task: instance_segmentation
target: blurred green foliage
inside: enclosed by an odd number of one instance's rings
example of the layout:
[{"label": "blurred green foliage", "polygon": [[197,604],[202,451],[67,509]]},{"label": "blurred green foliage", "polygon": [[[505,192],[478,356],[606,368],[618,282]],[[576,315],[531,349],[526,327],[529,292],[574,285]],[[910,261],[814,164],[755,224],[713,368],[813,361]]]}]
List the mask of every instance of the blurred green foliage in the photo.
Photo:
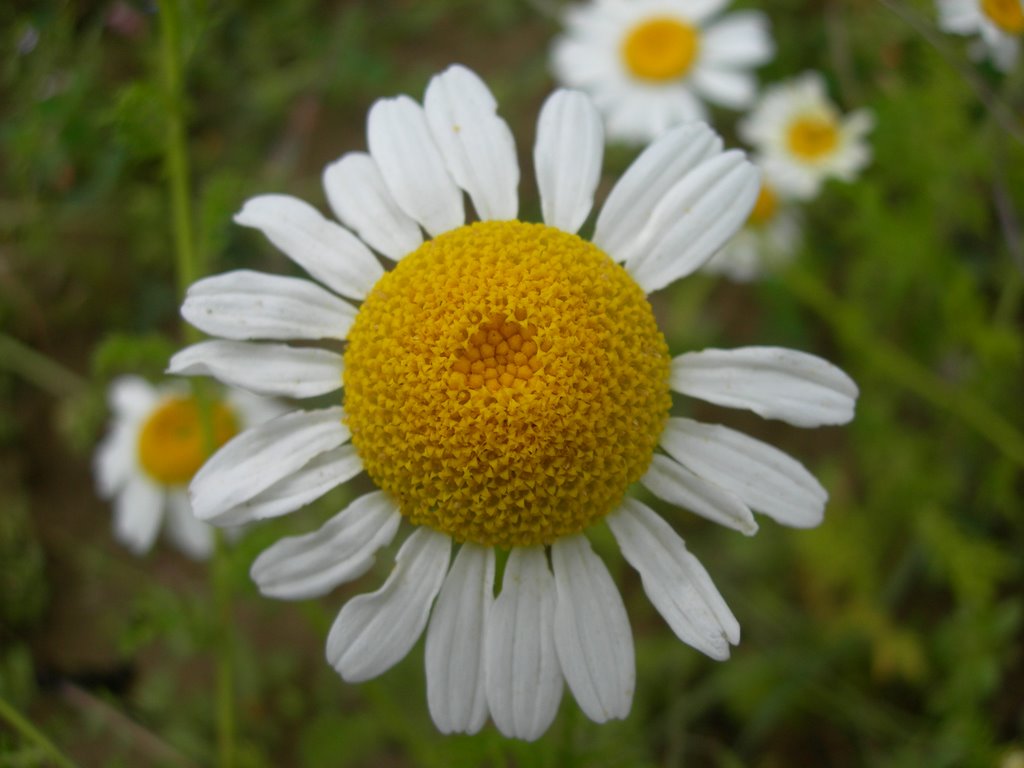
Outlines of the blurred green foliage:
[{"label": "blurred green foliage", "polygon": [[[425,703],[421,646],[383,678],[355,687],[342,682],[323,660],[323,639],[343,598],[378,585],[388,569],[388,551],[366,578],[320,601],[281,605],[259,597],[247,580],[250,562],[271,540],[308,529],[344,505],[344,491],[249,533],[228,559],[242,766],[500,765],[703,766],[993,766],[1024,745],[1024,529],[1021,468],[959,419],[891,379],[872,340],[894,346],[956,390],[986,403],[1019,431],[1024,429],[1021,212],[1024,207],[1024,67],[1006,77],[968,60],[965,41],[936,32],[931,1],[777,0],[760,5],[771,17],[780,54],[761,74],[765,82],[818,68],[844,108],[869,107],[875,113],[874,162],[855,185],[832,184],[807,210],[807,241],[795,267],[835,291],[864,332],[852,337],[800,301],[783,278],[740,287],[697,276],[653,298],[673,350],[752,344],[791,346],[822,354],[848,370],[862,387],[857,417],[851,426],[808,433],[700,406],[696,413],[740,426],[788,450],[812,467],[832,494],[824,525],[810,532],[765,526],[750,540],[663,508],[710,571],[743,626],[744,639],[731,660],[718,665],[675,641],[602,531],[594,540],[622,588],[637,640],[638,680],[633,712],[627,721],[595,726],[567,698],[552,731],[536,745],[505,742],[490,726],[476,737],[443,737],[432,728]],[[0,365],[0,461],[4,462],[0,524],[0,695],[18,705],[81,765],[213,764],[215,752],[214,656],[223,638],[206,571],[164,549],[137,563],[109,540],[109,510],[92,495],[88,453],[103,430],[106,385],[122,372],[158,377],[180,338],[163,151],[168,109],[157,66],[159,20],[151,3],[51,1],[0,8],[0,329],[86,378],[74,391],[45,392]],[[320,168],[345,151],[365,148],[364,115],[374,97],[421,92],[430,74],[454,60],[471,65],[490,83],[517,137],[524,175],[523,216],[539,210],[528,164],[536,110],[550,86],[545,59],[560,4],[548,0],[210,3],[182,2],[187,123],[198,248],[215,271],[238,267],[290,270],[284,258],[229,220],[249,194],[279,190],[322,203]],[[0,726],[0,765],[30,764],[39,754]],[[615,146],[607,153],[607,184],[634,154]],[[735,115],[715,112],[716,127],[732,138]],[[110,673],[125,664],[129,682]]]}]

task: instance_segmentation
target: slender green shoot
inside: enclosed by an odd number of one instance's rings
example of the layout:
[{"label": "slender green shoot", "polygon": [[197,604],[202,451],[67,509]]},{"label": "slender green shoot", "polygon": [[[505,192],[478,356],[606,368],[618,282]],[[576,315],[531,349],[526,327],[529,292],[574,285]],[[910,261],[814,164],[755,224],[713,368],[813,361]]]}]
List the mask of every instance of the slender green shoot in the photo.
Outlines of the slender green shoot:
[{"label": "slender green shoot", "polygon": [[0,719],[6,722],[27,741],[31,743],[47,756],[48,760],[61,768],[76,768],[76,764],[67,757],[40,731],[25,717],[4,699],[0,696]]}]

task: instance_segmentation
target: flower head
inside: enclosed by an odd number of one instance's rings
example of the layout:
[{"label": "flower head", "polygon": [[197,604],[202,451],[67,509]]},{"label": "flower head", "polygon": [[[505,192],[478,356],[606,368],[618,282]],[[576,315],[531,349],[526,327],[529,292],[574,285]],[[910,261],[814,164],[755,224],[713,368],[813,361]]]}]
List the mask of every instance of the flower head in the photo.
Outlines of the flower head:
[{"label": "flower head", "polygon": [[779,193],[806,200],[815,196],[826,179],[832,178],[851,181],[870,160],[870,149],[864,138],[873,126],[872,114],[861,109],[844,117],[826,95],[824,82],[818,73],[808,72],[798,78],[767,88],[751,113],[737,126],[741,137],[757,150],[763,170]]},{"label": "flower head", "polygon": [[[196,327],[227,338],[183,351],[221,379],[265,393],[304,397],[344,388],[344,406],[290,413],[232,439],[203,467],[190,487],[197,514],[205,520],[240,522],[286,514],[364,470],[380,489],[358,498],[318,530],[277,542],[256,559],[251,573],[263,593],[288,600],[316,596],[364,573],[404,523],[410,529],[381,588],[347,602],[327,638],[327,659],[348,682],[372,679],[404,657],[425,629],[429,712],[443,732],[476,732],[489,716],[506,735],[533,740],[548,729],[566,682],[585,713],[597,722],[627,716],[634,686],[633,644],[623,601],[586,533],[606,521],[655,605],[681,639],[720,660],[739,639],[739,626],[705,571],[668,524],[626,491],[638,479],[660,497],[748,534],[756,529],[752,508],[790,525],[816,525],[827,494],[805,468],[772,447],[726,428],[668,416],[671,390],[806,426],[849,420],[857,387],[838,369],[810,355],[772,348],[713,350],[671,358],[645,296],[698,269],[742,224],[758,196],[757,170],[702,124],[673,128],[641,155],[610,192],[589,242],[576,234],[591,212],[604,149],[600,117],[586,95],[558,90],[542,107],[533,154],[544,223],[517,220],[519,171],[513,138],[485,84],[457,65],[432,78],[422,107],[407,96],[377,101],[368,116],[369,153],[348,153],[324,171],[326,194],[343,227],[291,197],[259,197],[247,202],[236,220],[257,228],[320,282],[241,271],[204,279],[192,286],[181,311]],[[243,340],[345,339],[345,352]],[[466,224],[462,192],[468,193],[480,221]],[[232,344],[233,357],[223,359],[210,344]],[[386,273],[371,248],[398,264]],[[501,574],[496,549],[509,551]]]},{"label": "flower head", "polygon": [[771,270],[779,268],[791,261],[802,238],[802,218],[794,202],[781,194],[766,174],[762,172],[761,185],[757,200],[743,228],[716,254],[704,265],[703,272],[722,275],[739,283],[755,280]]},{"label": "flower head", "polygon": [[1024,0],[937,0],[940,27],[946,31],[962,35],[979,35],[981,44],[978,53],[989,56],[999,70],[1008,71],[1015,66],[1020,50],[1020,39],[1024,29]]},{"label": "flower head", "polygon": [[774,52],[765,17],[758,12],[741,12],[718,17],[728,0],[593,0],[570,9],[565,18],[566,32],[553,44],[552,61],[554,76],[564,85],[588,91],[604,116],[609,138],[638,143],[648,142],[678,123],[705,118],[704,100],[735,110],[748,107],[756,95],[756,81],[750,69],[769,61]]},{"label": "flower head", "polygon": [[[206,457],[206,438],[200,420],[199,404],[186,387],[173,383],[154,386],[137,376],[125,376],[114,381],[110,387],[109,402],[114,418],[107,435],[98,448],[95,459],[95,469],[100,495],[114,500],[114,532],[117,539],[137,555],[150,551],[164,520],[170,540],[184,553],[196,559],[206,559],[212,553],[213,539],[211,526],[195,519],[185,489]],[[242,391],[229,390],[224,397],[209,404],[213,443],[218,448],[245,428],[266,420],[281,413],[275,404]]]}]

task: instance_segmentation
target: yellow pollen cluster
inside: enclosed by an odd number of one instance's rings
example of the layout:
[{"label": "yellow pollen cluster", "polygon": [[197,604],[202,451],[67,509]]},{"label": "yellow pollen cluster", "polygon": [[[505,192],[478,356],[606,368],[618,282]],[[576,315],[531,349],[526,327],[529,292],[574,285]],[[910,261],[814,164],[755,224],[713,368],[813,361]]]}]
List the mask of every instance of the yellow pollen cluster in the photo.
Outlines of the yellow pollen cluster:
[{"label": "yellow pollen cluster", "polygon": [[623,40],[621,51],[626,68],[637,78],[657,82],[663,82],[680,78],[691,69],[698,55],[700,44],[699,32],[694,26],[673,17],[653,17],[633,27]]},{"label": "yellow pollen cluster", "polygon": [[[527,313],[525,309],[519,309],[516,313],[516,320],[507,320],[502,313],[498,313],[471,335],[465,349],[458,352],[449,381],[449,389],[462,392],[465,388],[478,389],[485,386],[493,392],[505,387],[523,388],[536,370],[541,366],[537,353],[539,348],[533,338],[536,333],[536,326],[520,324],[526,319]],[[466,401],[469,397],[468,392],[460,396]]]},{"label": "yellow pollen cluster", "polygon": [[763,225],[772,220],[777,212],[779,203],[777,194],[771,186],[762,181],[758,196],[748,218],[749,225],[758,226]]},{"label": "yellow pollen cluster", "polygon": [[[199,408],[193,397],[172,397],[166,399],[151,413],[140,430],[137,447],[140,466],[158,484],[169,486],[183,485],[189,482],[207,458],[207,454]],[[219,448],[238,432],[237,420],[228,406],[222,402],[211,405],[214,448]]]},{"label": "yellow pollen cluster", "polygon": [[839,139],[839,128],[835,119],[828,115],[816,114],[809,114],[798,117],[790,124],[787,131],[787,143],[791,152],[798,157],[807,161],[816,161],[832,153],[838,145]]},{"label": "yellow pollen cluster", "polygon": [[505,547],[544,544],[580,531],[615,509],[629,486],[645,473],[670,410],[668,350],[642,291],[623,269],[592,244],[555,228],[514,220],[467,225],[428,241],[381,278],[363,304],[350,331],[345,355],[344,404],[353,442],[370,477],[393,497],[409,521],[445,532],[459,541]]},{"label": "yellow pollen cluster", "polygon": [[997,26],[1006,33],[1013,35],[1021,34],[1024,30],[1024,9],[1020,0],[981,0],[981,8],[984,14]]}]

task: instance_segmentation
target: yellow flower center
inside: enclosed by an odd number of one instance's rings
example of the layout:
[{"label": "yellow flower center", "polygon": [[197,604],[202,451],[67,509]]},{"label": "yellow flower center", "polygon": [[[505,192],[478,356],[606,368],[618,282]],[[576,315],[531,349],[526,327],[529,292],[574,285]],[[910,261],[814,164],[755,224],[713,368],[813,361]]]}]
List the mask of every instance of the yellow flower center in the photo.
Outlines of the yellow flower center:
[{"label": "yellow flower center", "polygon": [[765,182],[762,182],[757,199],[751,212],[748,218],[748,224],[755,226],[763,225],[773,219],[778,209],[778,197],[773,188]]},{"label": "yellow flower center", "polygon": [[656,17],[645,20],[627,33],[622,44],[622,55],[627,68],[631,74],[640,79],[658,82],[672,80],[683,76],[690,70],[699,52],[700,40],[697,28],[681,20],[670,17]]},{"label": "yellow flower center", "polygon": [[668,350],[642,291],[626,272],[593,244],[552,227],[515,221],[488,221],[465,226],[428,241],[382,277],[364,302],[349,333],[345,355],[344,402],[354,444],[370,477],[394,498],[409,521],[447,533],[459,541],[505,547],[544,544],[582,530],[615,509],[629,486],[645,473],[670,409]]},{"label": "yellow flower center", "polygon": [[829,115],[817,114],[809,114],[798,117],[789,125],[787,133],[787,143],[790,150],[793,154],[805,161],[815,161],[830,154],[837,147],[839,140],[839,128],[836,120]]},{"label": "yellow flower center", "polygon": [[1008,34],[1015,35],[1024,32],[1024,9],[1020,0],[981,0],[981,8],[984,14],[997,26]]},{"label": "yellow flower center", "polygon": [[[189,482],[207,458],[207,453],[198,405],[193,397],[172,397],[166,399],[152,412],[143,425],[138,438],[138,456],[141,467],[157,483],[169,486],[183,485]],[[211,406],[214,448],[218,448],[238,433],[238,424],[234,414],[226,404],[219,402]]]}]

